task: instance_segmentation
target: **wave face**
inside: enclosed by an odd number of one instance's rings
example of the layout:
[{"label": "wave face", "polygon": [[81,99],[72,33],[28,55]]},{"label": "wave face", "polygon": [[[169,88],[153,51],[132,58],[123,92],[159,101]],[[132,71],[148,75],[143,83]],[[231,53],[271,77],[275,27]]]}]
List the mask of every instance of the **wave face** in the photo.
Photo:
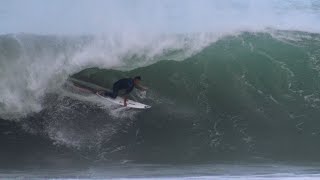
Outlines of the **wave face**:
[{"label": "wave face", "polygon": [[[116,159],[127,159],[141,161],[202,161],[246,157],[302,159],[318,159],[319,144],[320,92],[320,34],[291,31],[272,31],[267,33],[244,33],[217,38],[210,34],[189,36],[181,35],[158,37],[139,45],[133,43],[134,51],[127,51],[124,41],[109,41],[105,36],[102,42],[92,37],[64,38],[26,35],[18,37],[10,35],[1,37],[1,112],[1,119],[16,119],[26,131],[50,138],[53,143],[69,147],[87,158],[103,160]],[[104,87],[109,88],[115,80],[122,77],[138,75],[142,76],[144,84],[150,88],[146,96],[135,91],[131,98],[153,106],[147,111],[124,110],[116,108],[92,94],[75,93],[65,89],[64,83],[69,74],[74,74],[69,78],[82,87],[97,89]],[[106,63],[103,55],[87,60],[98,50],[109,47],[113,44],[112,48],[121,46],[122,52],[110,52],[116,56]],[[159,50],[151,45],[158,41],[164,45]],[[28,47],[20,44],[24,42],[29,42]],[[77,88],[67,83],[73,90]]]},{"label": "wave face", "polygon": [[72,76],[86,82],[90,82],[105,87],[110,87],[111,83],[119,77],[141,75],[150,89],[149,95],[145,102],[151,103],[152,107],[151,111],[141,112],[134,128],[137,132],[131,135],[139,139],[139,145],[136,141],[128,147],[128,153],[137,152],[143,154],[144,158],[168,157],[176,159],[219,159],[241,154],[248,154],[261,156],[306,158],[306,153],[315,158],[320,146],[318,139],[319,135],[320,99],[319,89],[320,57],[320,35],[296,32],[280,32],[273,35],[262,33],[244,33],[238,36],[230,36],[222,39],[212,44],[197,54],[181,62],[169,61],[164,61],[145,67],[126,72],[121,72],[95,68],[86,69]]}]

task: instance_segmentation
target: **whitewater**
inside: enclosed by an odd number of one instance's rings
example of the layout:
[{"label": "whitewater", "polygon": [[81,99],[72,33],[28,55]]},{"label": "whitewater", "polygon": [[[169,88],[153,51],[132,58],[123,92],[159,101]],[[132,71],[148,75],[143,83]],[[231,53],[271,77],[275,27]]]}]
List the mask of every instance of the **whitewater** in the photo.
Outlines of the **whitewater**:
[{"label": "whitewater", "polygon": [[[0,11],[0,141],[0,178],[80,178],[87,179],[106,178],[209,179],[213,178],[224,179],[242,178],[247,179],[318,179],[319,173],[320,95],[320,1],[316,0],[224,1],[201,0],[197,1],[165,1],[153,2],[145,0],[134,1],[40,1],[36,0],[25,2],[15,1],[4,1]],[[146,94],[134,91],[129,98],[151,105],[151,109],[144,111],[120,108],[83,89],[100,90],[111,87],[113,82],[124,77],[131,77],[141,75],[143,84],[150,87]]]}]

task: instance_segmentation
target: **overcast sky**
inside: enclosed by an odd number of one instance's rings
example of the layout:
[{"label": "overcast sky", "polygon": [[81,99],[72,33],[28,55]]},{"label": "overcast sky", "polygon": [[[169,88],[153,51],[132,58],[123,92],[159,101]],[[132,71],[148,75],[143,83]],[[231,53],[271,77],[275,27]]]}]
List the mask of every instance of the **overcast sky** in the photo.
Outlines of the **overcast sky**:
[{"label": "overcast sky", "polygon": [[0,15],[1,20],[0,31],[2,33],[22,32],[55,33],[63,32],[66,33],[80,33],[101,32],[116,31],[125,29],[128,31],[142,30],[143,29],[166,30],[177,27],[170,27],[175,25],[178,20],[182,24],[183,19],[179,18],[179,13],[185,13],[176,11],[176,9],[181,1],[172,1],[172,2],[141,0],[138,1],[132,0],[52,0],[1,0]]},{"label": "overcast sky", "polygon": [[319,0],[210,0],[1,0],[0,13],[0,33],[17,33],[21,32],[30,33],[40,33],[44,34],[51,33],[77,34],[90,33],[143,31],[177,32],[194,31],[210,31],[214,29],[221,28],[280,26],[286,25],[294,27],[319,26],[315,20],[320,17],[318,8],[318,14],[311,8],[319,6]]}]

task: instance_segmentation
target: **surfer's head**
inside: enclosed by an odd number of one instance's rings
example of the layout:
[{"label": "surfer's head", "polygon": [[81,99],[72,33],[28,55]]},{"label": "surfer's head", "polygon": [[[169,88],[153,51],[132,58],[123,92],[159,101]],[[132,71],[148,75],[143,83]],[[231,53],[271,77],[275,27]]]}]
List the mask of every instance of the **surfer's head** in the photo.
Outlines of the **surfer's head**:
[{"label": "surfer's head", "polygon": [[132,79],[134,79],[134,84],[139,84],[141,80],[141,76],[136,76]]}]

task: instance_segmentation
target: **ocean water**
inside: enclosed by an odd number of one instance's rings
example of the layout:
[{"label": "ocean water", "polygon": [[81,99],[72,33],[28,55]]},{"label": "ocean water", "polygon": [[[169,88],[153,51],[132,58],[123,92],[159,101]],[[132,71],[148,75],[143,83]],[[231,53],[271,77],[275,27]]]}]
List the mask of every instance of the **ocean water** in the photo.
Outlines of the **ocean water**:
[{"label": "ocean water", "polygon": [[253,163],[249,164],[243,163],[234,163],[222,164],[216,163],[214,164],[190,165],[162,165],[140,164],[110,164],[108,165],[85,168],[73,168],[69,169],[55,168],[45,169],[47,168],[30,168],[11,170],[2,170],[0,178],[6,179],[11,178],[36,179],[113,179],[160,179],[158,180],[167,179],[248,179],[253,180],[276,179],[317,179],[320,177],[318,165],[308,166],[280,164],[259,164]]},{"label": "ocean water", "polygon": [[[35,23],[32,29],[19,29],[10,24],[0,31],[0,178],[41,179],[239,179],[319,179],[320,121],[320,22],[320,1],[247,1],[213,2],[207,1],[180,3],[176,1],[151,4],[140,0],[134,8],[115,3],[108,7],[123,29],[107,20],[96,26],[101,32],[80,32],[64,24],[71,16],[51,26],[67,28],[47,30]],[[119,107],[100,98],[90,91],[109,89],[118,78],[142,76],[142,84],[149,88],[146,94],[135,90],[129,98],[153,106],[147,110],[136,110]],[[143,12],[137,13],[138,8],[155,10],[148,18]],[[89,5],[84,17],[90,18],[89,7],[99,11],[99,7]],[[74,12],[84,4],[80,1]],[[47,18],[52,18],[55,14],[47,14]],[[80,25],[85,26],[86,18]],[[36,18],[31,15],[24,18]],[[124,8],[125,14],[119,13]],[[137,30],[136,24],[142,25]]]}]

